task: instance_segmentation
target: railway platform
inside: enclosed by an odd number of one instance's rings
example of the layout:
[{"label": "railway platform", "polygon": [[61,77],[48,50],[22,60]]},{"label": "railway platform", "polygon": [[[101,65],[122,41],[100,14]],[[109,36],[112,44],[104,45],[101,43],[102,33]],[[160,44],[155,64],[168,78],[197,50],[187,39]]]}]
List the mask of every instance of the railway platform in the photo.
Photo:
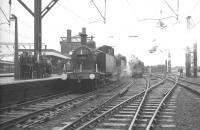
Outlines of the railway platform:
[{"label": "railway platform", "polygon": [[7,84],[21,83],[24,82],[39,81],[44,80],[57,79],[61,79],[65,77],[62,75],[53,74],[49,77],[40,79],[34,79],[20,80],[15,80],[14,78],[14,74],[12,73],[7,73],[3,74],[0,74],[0,85]]},{"label": "railway platform", "polygon": [[1,75],[0,73],[0,78],[3,77],[13,77],[14,75],[14,73],[2,73]]},{"label": "railway platform", "polygon": [[14,77],[0,77],[0,101],[1,99],[0,107],[4,107],[15,104],[27,101],[37,99],[35,98],[44,97],[53,94],[70,91],[72,89],[73,83],[69,80],[63,80],[63,75],[59,75],[53,74],[51,77],[40,79],[19,80],[14,80]]}]

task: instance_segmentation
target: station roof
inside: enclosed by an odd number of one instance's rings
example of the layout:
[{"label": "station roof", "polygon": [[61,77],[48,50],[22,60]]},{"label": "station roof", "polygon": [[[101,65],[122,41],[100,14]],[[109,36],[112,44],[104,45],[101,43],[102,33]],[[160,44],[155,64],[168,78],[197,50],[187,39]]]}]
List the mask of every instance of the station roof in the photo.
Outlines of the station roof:
[{"label": "station roof", "polygon": [[[64,59],[70,59],[70,57],[64,55],[60,53],[60,52],[53,49],[42,49],[42,55],[51,56],[53,56],[58,57]],[[33,53],[34,51],[34,49],[19,49],[19,53],[24,51],[31,52]]]},{"label": "station roof", "polygon": [[[14,60],[14,43],[6,42],[0,42],[0,59],[4,61],[9,61],[13,62]],[[64,55],[60,52],[53,49],[45,49],[45,45],[46,46],[43,42],[42,45],[42,54],[49,56],[53,56],[62,58],[63,59],[70,59],[70,57]],[[32,52],[32,55],[34,51],[33,47],[34,49],[34,44],[32,43],[19,43],[19,53],[22,53],[20,52],[25,51]]]}]

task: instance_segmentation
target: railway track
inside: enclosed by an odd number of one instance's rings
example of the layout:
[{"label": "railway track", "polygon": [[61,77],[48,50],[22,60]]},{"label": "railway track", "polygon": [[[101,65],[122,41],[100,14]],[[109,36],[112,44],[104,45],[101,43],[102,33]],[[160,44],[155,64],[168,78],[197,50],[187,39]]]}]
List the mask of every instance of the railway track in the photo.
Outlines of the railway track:
[{"label": "railway track", "polygon": [[[134,108],[135,110],[138,106],[140,102],[140,98],[139,97],[143,95],[147,91],[143,90],[145,89],[149,91],[154,88],[162,84],[163,80],[153,85],[150,89],[149,86],[149,82],[146,81],[146,85],[144,84],[143,83],[143,87],[139,86],[133,90],[131,84],[127,86],[129,88],[127,92],[123,94],[119,94],[114,96],[109,99],[104,103],[93,109],[87,112],[80,117],[70,122],[61,123],[62,125],[56,126],[55,129],[61,130],[88,129],[93,129],[94,126],[99,127],[94,129],[105,129],[108,127],[109,130],[113,129],[117,126],[121,125],[123,121],[124,122],[129,122],[134,113]],[[104,123],[103,125],[102,121],[106,121],[109,120],[109,123]],[[117,124],[112,122],[117,121]],[[63,124],[67,123],[64,126]],[[134,91],[137,90],[139,91]],[[134,102],[135,104],[132,103]]]},{"label": "railway track", "polygon": [[[179,78],[179,80],[178,85],[179,85],[187,90],[188,90],[198,96],[200,96],[200,83],[193,82],[182,78]],[[169,78],[170,81],[174,82],[173,78]]]},{"label": "railway track", "polygon": [[200,83],[190,81],[183,78],[179,78],[180,81],[182,81],[192,84],[199,86],[200,86]]},{"label": "railway track", "polygon": [[109,92],[120,87],[121,86],[128,84],[130,82],[125,83],[123,82],[119,85],[115,85],[117,84],[112,85],[108,88],[103,89],[92,92],[87,93],[80,96],[66,93],[64,94],[51,96],[46,98],[43,98],[28,102],[0,109],[0,128],[3,129],[13,128],[14,129],[23,129],[33,125],[34,124],[41,122],[46,121],[54,117],[60,113],[64,111],[72,109],[77,106],[82,104],[87,101],[94,98],[100,93],[104,93]]}]

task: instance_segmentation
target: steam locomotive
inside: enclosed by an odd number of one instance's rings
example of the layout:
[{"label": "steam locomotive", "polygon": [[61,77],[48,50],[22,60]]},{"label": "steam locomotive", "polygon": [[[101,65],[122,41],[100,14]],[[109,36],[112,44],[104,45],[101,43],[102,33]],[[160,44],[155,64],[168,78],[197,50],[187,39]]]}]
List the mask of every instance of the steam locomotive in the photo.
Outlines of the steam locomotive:
[{"label": "steam locomotive", "polygon": [[142,77],[144,72],[144,67],[145,69],[144,64],[142,61],[138,60],[135,61],[130,64],[130,65],[132,76],[132,77],[136,78],[137,77]]},{"label": "steam locomotive", "polygon": [[83,46],[77,48],[74,50],[73,51],[71,57],[71,66],[72,72],[70,73],[68,73],[67,78],[71,80],[77,81],[79,83],[79,87],[77,88],[81,89],[81,88],[86,90],[89,89],[95,89],[97,88],[99,84],[104,84],[106,80],[114,79],[114,77],[117,77],[117,61],[115,56],[114,55],[114,49],[110,46],[105,46],[107,45],[102,46],[97,49],[92,49],[85,45],[81,45]]}]

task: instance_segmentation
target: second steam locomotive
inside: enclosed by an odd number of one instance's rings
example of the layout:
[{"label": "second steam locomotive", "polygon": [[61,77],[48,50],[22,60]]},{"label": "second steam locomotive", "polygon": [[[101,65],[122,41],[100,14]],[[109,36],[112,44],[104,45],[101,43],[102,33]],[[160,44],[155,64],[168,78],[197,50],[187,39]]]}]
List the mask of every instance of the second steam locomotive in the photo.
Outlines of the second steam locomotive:
[{"label": "second steam locomotive", "polygon": [[134,78],[138,77],[142,77],[144,72],[144,63],[138,59],[135,60],[129,63],[132,77]]}]

